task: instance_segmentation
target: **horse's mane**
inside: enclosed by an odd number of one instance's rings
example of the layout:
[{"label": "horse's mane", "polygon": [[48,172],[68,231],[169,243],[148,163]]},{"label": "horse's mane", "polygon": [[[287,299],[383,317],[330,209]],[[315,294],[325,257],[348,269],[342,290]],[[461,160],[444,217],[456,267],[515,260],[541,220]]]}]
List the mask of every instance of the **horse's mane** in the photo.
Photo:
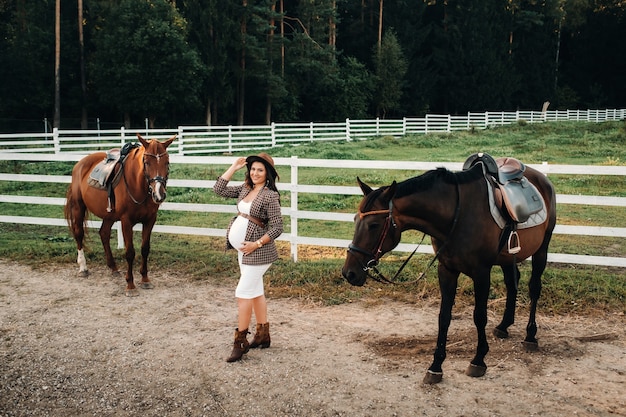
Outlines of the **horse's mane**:
[{"label": "horse's mane", "polygon": [[465,171],[453,172],[445,168],[441,167],[433,170],[428,171],[423,174],[406,180],[399,183],[394,197],[400,198],[415,193],[425,191],[431,188],[440,181],[449,184],[463,184],[471,182],[483,177],[482,167],[476,167]]},{"label": "horse's mane", "polygon": [[[412,194],[417,193],[431,189],[434,185],[441,181],[447,184],[462,184],[471,182],[483,177],[482,167],[475,166],[471,169],[463,171],[454,172],[442,167],[428,171],[421,175],[407,179],[398,183],[395,195],[397,199]],[[368,211],[373,204],[378,198],[389,186],[383,186],[371,192],[366,198],[363,204],[362,211]]]}]

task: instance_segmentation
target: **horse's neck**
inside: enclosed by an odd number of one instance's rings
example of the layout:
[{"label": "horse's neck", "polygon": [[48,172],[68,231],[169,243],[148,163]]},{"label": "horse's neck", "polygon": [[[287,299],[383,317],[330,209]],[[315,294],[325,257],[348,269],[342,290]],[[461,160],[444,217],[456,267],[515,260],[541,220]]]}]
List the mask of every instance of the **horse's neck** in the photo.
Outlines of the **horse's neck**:
[{"label": "horse's neck", "polygon": [[137,193],[145,191],[147,193],[148,184],[145,180],[143,157],[143,147],[135,149],[133,153],[129,155],[124,164],[124,173],[127,179],[128,188]]},{"label": "horse's neck", "polygon": [[403,197],[402,202],[398,201],[397,206],[406,207],[400,218],[404,220],[400,227],[402,231],[409,230],[418,230],[440,240],[446,239],[464,208],[460,206],[463,195],[470,195],[472,199],[478,198],[476,194],[480,192],[480,186],[478,182],[472,182],[468,184],[464,184],[457,189],[457,184],[446,184]]}]

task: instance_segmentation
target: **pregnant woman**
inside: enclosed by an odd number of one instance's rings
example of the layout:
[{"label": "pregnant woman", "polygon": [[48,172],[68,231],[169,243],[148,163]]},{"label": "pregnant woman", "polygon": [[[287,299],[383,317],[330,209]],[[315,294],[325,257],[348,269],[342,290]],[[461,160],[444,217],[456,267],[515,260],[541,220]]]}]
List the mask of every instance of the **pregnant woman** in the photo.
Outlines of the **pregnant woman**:
[{"label": "pregnant woman", "polygon": [[[234,345],[231,355],[227,358],[227,362],[237,362],[251,348],[268,348],[271,343],[266,300],[264,293],[263,276],[273,262],[278,259],[278,254],[274,241],[284,232],[280,204],[280,198],[275,182],[279,178],[272,158],[265,152],[245,158],[238,158],[218,179],[214,187],[214,192],[222,197],[237,198],[238,215],[229,224],[227,235],[227,248],[237,248],[240,277],[235,293],[238,307],[238,326],[235,331]],[[234,173],[244,167],[248,167],[244,183],[236,186],[228,185]],[[247,336],[253,312],[256,320],[256,331],[252,342],[248,343]]]}]

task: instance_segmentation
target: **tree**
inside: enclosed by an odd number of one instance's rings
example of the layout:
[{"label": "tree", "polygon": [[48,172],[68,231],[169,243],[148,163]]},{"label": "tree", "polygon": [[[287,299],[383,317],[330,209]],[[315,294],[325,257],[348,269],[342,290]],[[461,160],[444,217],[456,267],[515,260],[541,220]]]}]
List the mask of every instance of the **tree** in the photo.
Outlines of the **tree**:
[{"label": "tree", "polygon": [[48,115],[52,115],[54,84],[54,0],[46,4],[39,2],[15,1],[11,3],[0,3],[0,84],[0,116],[6,120],[6,131],[33,130],[30,123],[24,119],[38,119],[36,126],[40,128],[42,119]]},{"label": "tree", "polygon": [[387,112],[399,108],[404,86],[404,78],[407,68],[407,63],[397,39],[396,34],[391,30],[387,30],[383,37],[380,46],[376,45],[374,52],[374,57],[376,81],[376,91],[375,95],[376,113],[377,117],[385,118]]},{"label": "tree", "polygon": [[445,113],[457,113],[471,111],[482,111],[494,109],[503,109],[509,107],[511,94],[518,88],[516,74],[511,65],[508,49],[508,15],[502,1],[497,0],[451,0],[438,5],[438,23],[432,34],[433,50],[431,67],[434,74],[437,74],[435,96],[432,100],[433,107]]},{"label": "tree", "polygon": [[[238,41],[239,25],[237,17],[240,12],[239,7],[233,2],[225,2],[217,0],[186,0],[178,2],[182,13],[189,22],[189,36],[190,42],[199,52],[204,69],[205,77],[200,94],[202,100],[205,104],[205,115],[204,120],[207,125],[218,124],[221,118],[220,112],[232,105],[235,98],[235,91],[233,80],[239,64],[236,55],[239,45]],[[225,122],[233,122],[234,120],[227,120]],[[223,112],[228,114],[233,112]]]},{"label": "tree", "polygon": [[91,61],[91,70],[98,95],[101,101],[116,108],[124,114],[125,126],[130,127],[131,116],[148,116],[150,127],[154,127],[157,116],[165,117],[177,111],[183,112],[198,105],[198,92],[203,80],[202,66],[197,51],[190,47],[186,40],[186,22],[178,12],[174,5],[165,0],[121,0],[119,5],[110,9],[99,23],[98,28],[94,34],[95,51]]}]

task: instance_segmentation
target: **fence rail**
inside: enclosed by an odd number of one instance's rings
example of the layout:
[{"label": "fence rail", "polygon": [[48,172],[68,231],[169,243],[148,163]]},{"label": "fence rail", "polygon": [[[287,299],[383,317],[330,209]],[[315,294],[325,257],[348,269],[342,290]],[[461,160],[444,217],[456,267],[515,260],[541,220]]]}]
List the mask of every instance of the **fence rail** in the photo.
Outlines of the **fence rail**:
[{"label": "fence rail", "polygon": [[[283,216],[290,218],[290,233],[284,233],[279,239],[290,243],[290,253],[293,260],[298,261],[298,245],[313,245],[346,248],[351,241],[345,239],[334,239],[311,236],[303,236],[298,233],[298,220],[306,219],[353,222],[354,213],[323,212],[300,210],[298,204],[298,193],[353,195],[362,195],[359,187],[303,184],[298,181],[298,169],[302,167],[362,169],[363,161],[342,160],[303,159],[292,157],[288,158],[275,158],[275,165],[289,167],[291,174],[291,182],[278,184],[280,189],[290,193],[290,206],[282,208]],[[66,226],[64,218],[44,218],[27,216],[30,206],[34,204],[61,206],[65,204],[65,198],[15,195],[0,195],[0,203],[24,204],[24,215],[14,216],[0,214],[0,222],[37,225]],[[617,175],[626,177],[626,166],[551,165],[545,164],[527,164],[547,174],[590,175]],[[622,267],[626,267],[626,257],[593,256],[577,254],[549,253],[548,262]],[[557,224],[554,234],[626,238],[626,228],[614,227],[571,225]],[[401,161],[368,161],[368,168],[378,169],[424,171],[443,166],[451,170],[461,170],[462,163],[417,162]],[[617,197],[557,194],[558,204],[577,204],[622,207],[626,207],[626,197]],[[235,205],[189,203],[185,202],[165,202],[161,210],[221,213],[236,213]],[[0,153],[0,160],[39,161],[78,161],[83,155],[73,153],[57,154]],[[179,226],[163,224],[156,224],[154,232],[207,236],[225,236],[225,229]],[[70,177],[58,175],[33,175],[9,173],[0,173],[0,181],[52,183],[70,183]],[[231,165],[233,158],[225,156],[194,156],[170,155],[171,164]],[[216,181],[171,178],[168,183],[169,188],[181,187],[201,189],[211,189]],[[394,251],[403,252],[413,252],[414,245],[401,242]],[[433,254],[431,245],[424,245],[417,250],[421,253]],[[100,228],[100,221],[90,221],[88,227]],[[118,229],[118,247],[123,245],[121,234]]]},{"label": "fence rail", "polygon": [[515,123],[523,120],[529,123],[538,123],[550,121],[576,121],[599,122],[622,120],[626,119],[626,109],[606,109],[602,110],[573,110],[540,112],[532,111],[469,113],[461,116],[429,114],[422,118],[406,118],[395,120],[376,119],[372,120],[347,120],[336,123],[273,123],[269,125],[245,126],[181,126],[175,129],[152,129],[64,130],[54,129],[49,133],[0,134],[0,150],[5,152],[48,153],[83,153],[119,147],[127,142],[136,140],[135,135],[137,131],[146,137],[162,139],[177,135],[177,139],[169,149],[171,155],[213,155],[315,141],[343,141],[360,140],[383,136],[399,137],[410,134],[446,133],[472,129],[481,129]]}]

